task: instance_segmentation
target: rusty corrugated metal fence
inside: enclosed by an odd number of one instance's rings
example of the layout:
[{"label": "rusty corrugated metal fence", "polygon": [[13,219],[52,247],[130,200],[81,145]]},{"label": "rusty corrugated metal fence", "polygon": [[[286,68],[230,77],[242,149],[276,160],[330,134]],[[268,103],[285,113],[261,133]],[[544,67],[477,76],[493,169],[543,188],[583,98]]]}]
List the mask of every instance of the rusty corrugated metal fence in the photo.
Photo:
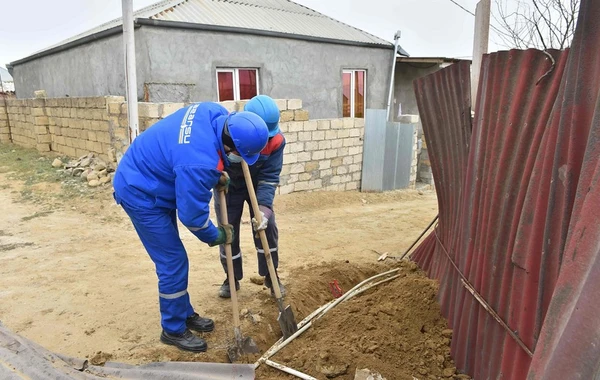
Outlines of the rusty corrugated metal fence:
[{"label": "rusty corrugated metal fence", "polygon": [[440,280],[440,302],[454,332],[452,350],[458,367],[478,379],[536,379],[593,379],[600,365],[600,266],[600,157],[600,28],[596,22],[600,17],[600,2],[583,0],[578,27],[571,51],[515,51],[494,53],[484,58],[472,133],[469,105],[469,66],[457,64],[415,82],[415,90],[430,153],[439,201],[440,219],[437,228],[415,252],[413,257],[432,277]]}]

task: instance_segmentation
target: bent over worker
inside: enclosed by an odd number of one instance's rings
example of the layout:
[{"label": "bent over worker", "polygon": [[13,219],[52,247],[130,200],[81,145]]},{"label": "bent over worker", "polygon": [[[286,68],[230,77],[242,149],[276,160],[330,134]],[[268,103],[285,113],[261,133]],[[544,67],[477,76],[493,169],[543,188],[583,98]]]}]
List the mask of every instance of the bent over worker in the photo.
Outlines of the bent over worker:
[{"label": "bent over worker", "polygon": [[244,112],[228,114],[226,109],[215,103],[198,103],[182,109],[155,124],[135,139],[119,163],[114,179],[114,197],[131,219],[142,243],[155,264],[157,272],[162,331],[160,338],[162,342],[192,352],[206,351],[207,343],[189,331],[208,332],[214,330],[214,322],[210,319],[199,316],[191,305],[187,288],[189,267],[187,254],[179,236],[176,216],[198,238],[211,246],[232,243],[235,232],[231,225],[214,226],[209,217],[209,204],[214,186],[219,191],[225,191],[229,183],[228,177],[222,171],[228,163],[225,157],[228,153],[235,153],[250,164],[255,163],[268,140],[268,130],[263,120],[255,114]]},{"label": "bent over worker", "polygon": [[[283,153],[285,145],[285,139],[280,131],[279,124],[280,112],[274,100],[266,95],[258,95],[250,100],[246,105],[244,110],[255,114],[265,121],[269,132],[269,139],[267,145],[261,152],[257,162],[249,166],[259,206],[262,214],[262,225],[256,225],[241,165],[242,157],[233,154],[227,155],[231,164],[226,170],[232,180],[226,197],[228,208],[228,219],[235,230],[239,230],[245,202],[250,205],[250,211],[253,222],[254,231],[265,230],[275,269],[278,269],[278,232],[273,205],[274,198],[283,164]],[[264,285],[271,290],[271,295],[274,295],[272,279],[270,277],[260,237],[254,235],[254,243],[257,251],[258,267],[259,275],[265,277]],[[236,290],[239,290],[239,281],[243,278],[242,255],[239,234],[233,239],[232,248]],[[219,290],[219,297],[228,298],[232,295],[228,279],[226,278]],[[225,251],[221,246],[220,253],[221,262],[227,276]],[[215,209],[219,210],[219,202],[216,198]],[[281,287],[282,294],[285,294],[285,289]]]}]

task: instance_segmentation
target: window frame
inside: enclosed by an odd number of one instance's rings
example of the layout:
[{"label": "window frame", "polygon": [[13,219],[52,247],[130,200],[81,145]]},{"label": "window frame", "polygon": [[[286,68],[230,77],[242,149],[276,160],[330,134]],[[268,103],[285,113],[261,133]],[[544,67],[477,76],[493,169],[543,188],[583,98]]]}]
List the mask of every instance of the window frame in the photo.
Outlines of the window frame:
[{"label": "window frame", "polygon": [[233,101],[250,100],[248,99],[240,99],[240,89],[239,74],[239,70],[254,70],[256,78],[256,95],[260,95],[259,72],[259,68],[251,67],[238,67],[234,68],[220,67],[215,70],[216,85],[217,93],[217,101],[221,102],[219,90],[219,73],[233,73],[233,87],[234,97]]},{"label": "window frame", "polygon": [[343,69],[342,72],[342,118],[343,116],[343,95],[343,78],[344,74],[350,74],[351,79],[350,82],[350,116],[346,116],[351,118],[355,118],[355,103],[356,81],[356,72],[363,72],[364,76],[364,97],[363,116],[366,112],[367,100],[367,69]]}]

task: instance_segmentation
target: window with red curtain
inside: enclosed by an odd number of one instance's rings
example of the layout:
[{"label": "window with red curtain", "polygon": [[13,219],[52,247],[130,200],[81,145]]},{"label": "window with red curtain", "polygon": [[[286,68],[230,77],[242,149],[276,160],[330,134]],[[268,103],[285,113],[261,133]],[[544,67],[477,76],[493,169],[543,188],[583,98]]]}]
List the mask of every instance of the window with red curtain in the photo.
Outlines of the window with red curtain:
[{"label": "window with red curtain", "polygon": [[352,73],[350,72],[343,72],[343,117],[351,117],[351,107],[352,89],[351,91]]},{"label": "window with red curtain", "polygon": [[364,118],[365,106],[365,71],[355,71],[355,80],[354,103],[354,118]]},{"label": "window with red curtain", "polygon": [[235,100],[248,100],[259,94],[258,93],[258,69],[253,69],[224,68],[222,69],[217,69],[218,99],[220,101]]},{"label": "window with red curtain", "polygon": [[224,101],[235,100],[234,89],[234,71],[226,72],[228,71],[217,72],[218,84],[218,101]]},{"label": "window with red curtain", "polygon": [[366,86],[366,70],[346,70],[342,72],[343,98],[342,104],[343,106],[343,117],[364,118],[365,110]]},{"label": "window with red curtain", "polygon": [[258,94],[257,87],[257,70],[251,69],[238,69],[239,87],[239,100],[248,100],[252,98]]}]

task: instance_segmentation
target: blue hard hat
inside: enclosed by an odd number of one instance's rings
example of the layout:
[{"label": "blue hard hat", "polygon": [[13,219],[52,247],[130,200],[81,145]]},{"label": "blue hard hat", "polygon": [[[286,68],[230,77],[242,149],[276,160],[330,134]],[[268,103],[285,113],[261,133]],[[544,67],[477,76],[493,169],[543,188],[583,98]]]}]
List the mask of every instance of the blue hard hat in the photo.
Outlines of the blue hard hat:
[{"label": "blue hard hat", "polygon": [[265,122],[269,131],[269,137],[273,137],[280,131],[279,126],[280,111],[275,102],[271,97],[264,95],[258,95],[254,97],[245,105],[244,110],[256,114],[262,118]]},{"label": "blue hard hat", "polygon": [[244,111],[239,113],[234,112],[230,114],[227,120],[227,131],[233,142],[237,151],[240,155],[249,165],[253,165],[258,159],[262,151],[268,142],[268,130],[266,125],[262,118],[253,113]]}]

